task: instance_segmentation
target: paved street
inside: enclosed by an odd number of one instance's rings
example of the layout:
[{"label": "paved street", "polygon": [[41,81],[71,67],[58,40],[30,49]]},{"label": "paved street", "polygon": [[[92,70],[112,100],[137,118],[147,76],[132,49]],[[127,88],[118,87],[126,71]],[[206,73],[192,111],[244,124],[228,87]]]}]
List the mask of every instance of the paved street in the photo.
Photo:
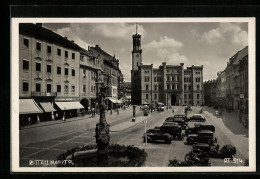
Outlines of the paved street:
[{"label": "paved street", "polygon": [[[57,124],[33,127],[20,130],[20,166],[29,166],[29,159],[42,160],[54,160],[60,154],[69,149],[79,146],[91,144],[95,144],[94,131],[95,125],[98,121],[99,115],[94,118],[78,118],[65,123],[57,123]],[[143,116],[142,112],[138,106],[137,109],[137,118],[136,122],[131,122],[132,116],[132,108],[131,106],[125,110],[120,110],[120,114],[113,112],[112,116],[109,111],[106,115],[107,120],[110,125],[111,144],[117,144],[134,145],[139,147],[145,149],[148,155],[145,166],[154,167],[163,167],[167,166],[170,160],[175,158],[183,161],[185,154],[189,152],[192,146],[184,144],[185,141],[172,141],[172,144],[156,143],[148,143],[147,147],[143,142],[142,136],[144,132],[144,127],[143,120],[147,118],[147,128],[153,128],[156,126],[160,126],[168,116],[173,115],[170,109],[163,112],[152,112],[147,116]],[[234,157],[242,159],[245,162],[248,158],[248,130],[244,128],[238,120],[232,115],[223,113],[222,118],[215,116],[212,108],[203,107],[203,113],[207,120],[205,123],[213,124],[216,128],[215,138],[216,136],[220,147],[225,144],[233,144],[237,149],[237,155]],[[224,163],[223,159],[212,159],[211,157],[210,162],[212,166],[237,165]],[[175,111],[175,114],[183,113],[185,107],[174,107]],[[189,116],[199,111],[200,107],[192,107],[193,111],[188,113]],[[190,121],[189,125],[193,125],[195,123]]]}]

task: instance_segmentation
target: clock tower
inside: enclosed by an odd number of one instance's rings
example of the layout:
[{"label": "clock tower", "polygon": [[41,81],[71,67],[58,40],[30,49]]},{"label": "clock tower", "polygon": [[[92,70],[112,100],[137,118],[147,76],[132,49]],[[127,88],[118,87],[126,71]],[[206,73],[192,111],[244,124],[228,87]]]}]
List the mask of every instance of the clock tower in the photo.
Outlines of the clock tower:
[{"label": "clock tower", "polygon": [[132,37],[133,39],[133,43],[132,58],[132,70],[138,70],[138,66],[141,65],[142,61],[142,56],[141,41],[141,35],[137,33],[137,24],[136,27],[136,35],[135,33]]}]

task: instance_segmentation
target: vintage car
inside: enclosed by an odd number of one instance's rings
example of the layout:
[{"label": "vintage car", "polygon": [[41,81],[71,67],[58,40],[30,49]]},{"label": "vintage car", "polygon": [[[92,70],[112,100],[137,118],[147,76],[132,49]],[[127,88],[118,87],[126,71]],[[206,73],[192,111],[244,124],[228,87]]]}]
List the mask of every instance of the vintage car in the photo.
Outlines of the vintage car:
[{"label": "vintage car", "polygon": [[164,111],[164,104],[159,102],[156,104],[156,107],[157,111]]},{"label": "vintage car", "polygon": [[202,122],[206,121],[206,120],[202,114],[193,114],[193,116],[188,118],[188,121],[198,121]]},{"label": "vintage car", "polygon": [[202,130],[200,131],[196,134],[194,134],[188,135],[186,141],[187,139],[187,144],[202,143],[206,143],[211,145],[215,143],[213,142],[217,142],[217,140],[218,139],[214,138],[214,132],[213,132],[209,130]]},{"label": "vintage car", "polygon": [[190,135],[191,134],[197,134],[199,131],[204,130],[209,130],[213,132],[215,132],[215,127],[212,125],[203,124],[199,123],[195,123],[194,126],[195,127],[188,127],[185,131],[186,136]]},{"label": "vintage car", "polygon": [[176,114],[172,117],[176,118],[180,118],[186,121],[187,121],[187,116],[184,114]]},{"label": "vintage car", "polygon": [[232,145],[231,144],[225,145],[219,150],[219,145],[211,145],[203,143],[198,143],[193,146],[193,149],[199,149],[203,151],[208,153],[210,157],[217,158],[232,158],[236,153],[236,148]]},{"label": "vintage car", "polygon": [[143,139],[145,143],[146,134],[147,136],[147,142],[150,143],[148,142],[152,142],[165,141],[163,142],[167,143],[171,144],[171,135],[167,133],[163,133],[160,129],[150,129],[145,132],[147,133],[143,135]]},{"label": "vintage car", "polygon": [[149,112],[149,106],[145,106],[147,105],[143,106],[143,108],[142,108],[144,116],[148,116]]},{"label": "vintage car", "polygon": [[187,105],[189,106],[185,106],[185,109],[188,111],[192,111],[192,110],[191,106]]},{"label": "vintage car", "polygon": [[187,125],[187,123],[183,118],[179,118],[170,117],[166,118],[165,122],[174,122],[179,124],[177,125],[179,125],[183,128],[181,129],[186,129]]},{"label": "vintage car", "polygon": [[167,133],[171,135],[172,139],[181,140],[183,140],[182,131],[182,127],[176,123],[172,122],[174,123],[170,123],[166,122],[160,127],[160,129],[163,133]]}]

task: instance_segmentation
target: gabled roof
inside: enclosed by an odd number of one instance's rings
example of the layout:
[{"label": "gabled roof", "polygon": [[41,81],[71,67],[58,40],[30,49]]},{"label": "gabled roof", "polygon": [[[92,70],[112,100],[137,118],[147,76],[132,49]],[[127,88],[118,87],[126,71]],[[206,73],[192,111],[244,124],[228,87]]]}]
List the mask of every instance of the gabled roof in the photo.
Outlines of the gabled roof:
[{"label": "gabled roof", "polygon": [[80,50],[80,48],[78,45],[71,41],[52,31],[41,26],[35,24],[29,23],[20,23],[19,26],[19,34],[21,34],[41,40],[48,42],[57,44],[66,48],[71,48],[75,50]]}]

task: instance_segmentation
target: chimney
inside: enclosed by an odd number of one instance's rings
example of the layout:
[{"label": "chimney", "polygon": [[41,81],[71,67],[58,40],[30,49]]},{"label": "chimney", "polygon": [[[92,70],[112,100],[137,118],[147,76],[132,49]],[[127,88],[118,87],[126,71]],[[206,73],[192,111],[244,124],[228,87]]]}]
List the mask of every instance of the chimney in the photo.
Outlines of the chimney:
[{"label": "chimney", "polygon": [[36,26],[41,27],[42,27],[42,23],[36,23]]},{"label": "chimney", "polygon": [[95,48],[100,48],[99,45],[95,45]]}]

